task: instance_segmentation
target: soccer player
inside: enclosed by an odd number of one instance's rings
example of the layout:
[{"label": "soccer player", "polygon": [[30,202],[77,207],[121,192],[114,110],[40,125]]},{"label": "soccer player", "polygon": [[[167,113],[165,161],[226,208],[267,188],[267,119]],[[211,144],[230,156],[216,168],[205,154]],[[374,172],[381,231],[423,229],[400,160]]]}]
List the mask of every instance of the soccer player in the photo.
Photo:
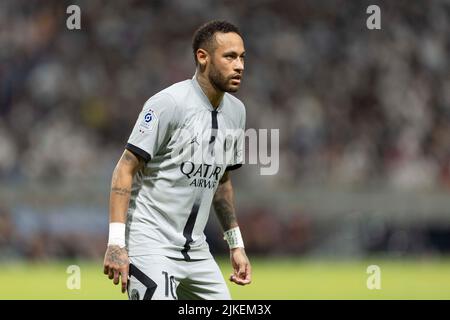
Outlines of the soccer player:
[{"label": "soccer player", "polygon": [[[242,102],[227,92],[237,92],[243,75],[245,50],[243,40],[237,27],[225,21],[212,21],[202,26],[195,32],[192,43],[196,66],[194,78],[174,84],[154,95],[145,103],[113,174],[111,186],[109,239],[104,261],[104,272],[116,285],[121,282],[122,292],[128,291],[129,299],[230,299],[230,294],[219,268],[212,256],[205,238],[204,230],[212,203],[224,232],[224,237],[230,248],[230,258],[233,270],[229,280],[242,286],[251,283],[251,266],[245,252],[242,238],[235,214],[232,183],[229,172],[242,166],[245,120],[245,108]],[[231,157],[222,156],[228,152]],[[225,132],[237,132],[231,135]]]}]

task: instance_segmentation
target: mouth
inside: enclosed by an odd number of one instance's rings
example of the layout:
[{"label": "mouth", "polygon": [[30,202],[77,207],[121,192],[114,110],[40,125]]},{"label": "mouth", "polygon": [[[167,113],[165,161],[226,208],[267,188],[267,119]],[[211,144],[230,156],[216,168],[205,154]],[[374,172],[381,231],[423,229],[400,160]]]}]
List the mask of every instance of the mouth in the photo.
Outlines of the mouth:
[{"label": "mouth", "polygon": [[240,75],[236,75],[232,77],[231,80],[232,82],[237,83],[239,84],[241,81],[242,76]]}]

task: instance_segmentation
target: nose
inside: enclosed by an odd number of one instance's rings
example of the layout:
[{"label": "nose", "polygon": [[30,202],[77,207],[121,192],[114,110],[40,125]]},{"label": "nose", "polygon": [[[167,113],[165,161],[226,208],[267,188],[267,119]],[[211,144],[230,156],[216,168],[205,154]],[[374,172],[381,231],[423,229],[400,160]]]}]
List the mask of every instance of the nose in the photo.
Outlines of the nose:
[{"label": "nose", "polygon": [[234,66],[234,70],[240,73],[244,70],[244,63],[242,59],[241,58],[237,58]]}]

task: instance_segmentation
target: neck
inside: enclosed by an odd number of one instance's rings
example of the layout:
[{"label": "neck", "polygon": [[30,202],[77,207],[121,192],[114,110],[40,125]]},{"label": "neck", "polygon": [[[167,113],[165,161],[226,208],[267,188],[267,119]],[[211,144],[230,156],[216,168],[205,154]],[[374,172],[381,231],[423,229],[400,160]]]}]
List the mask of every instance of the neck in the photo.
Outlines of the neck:
[{"label": "neck", "polygon": [[207,97],[214,109],[215,108],[216,109],[219,105],[224,95],[224,92],[214,87],[205,74],[206,73],[197,72],[196,77],[197,80],[202,90]]}]

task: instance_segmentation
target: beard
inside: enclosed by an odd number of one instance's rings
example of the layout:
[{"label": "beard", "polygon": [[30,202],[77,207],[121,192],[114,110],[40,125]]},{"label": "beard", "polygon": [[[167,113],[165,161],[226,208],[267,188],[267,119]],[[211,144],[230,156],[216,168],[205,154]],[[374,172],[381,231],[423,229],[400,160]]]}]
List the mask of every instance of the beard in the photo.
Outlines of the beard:
[{"label": "beard", "polygon": [[226,77],[218,71],[213,62],[211,65],[210,71],[208,77],[211,84],[217,89],[223,92],[237,92],[239,88],[238,86],[236,87],[232,87],[229,83],[232,77]]}]

